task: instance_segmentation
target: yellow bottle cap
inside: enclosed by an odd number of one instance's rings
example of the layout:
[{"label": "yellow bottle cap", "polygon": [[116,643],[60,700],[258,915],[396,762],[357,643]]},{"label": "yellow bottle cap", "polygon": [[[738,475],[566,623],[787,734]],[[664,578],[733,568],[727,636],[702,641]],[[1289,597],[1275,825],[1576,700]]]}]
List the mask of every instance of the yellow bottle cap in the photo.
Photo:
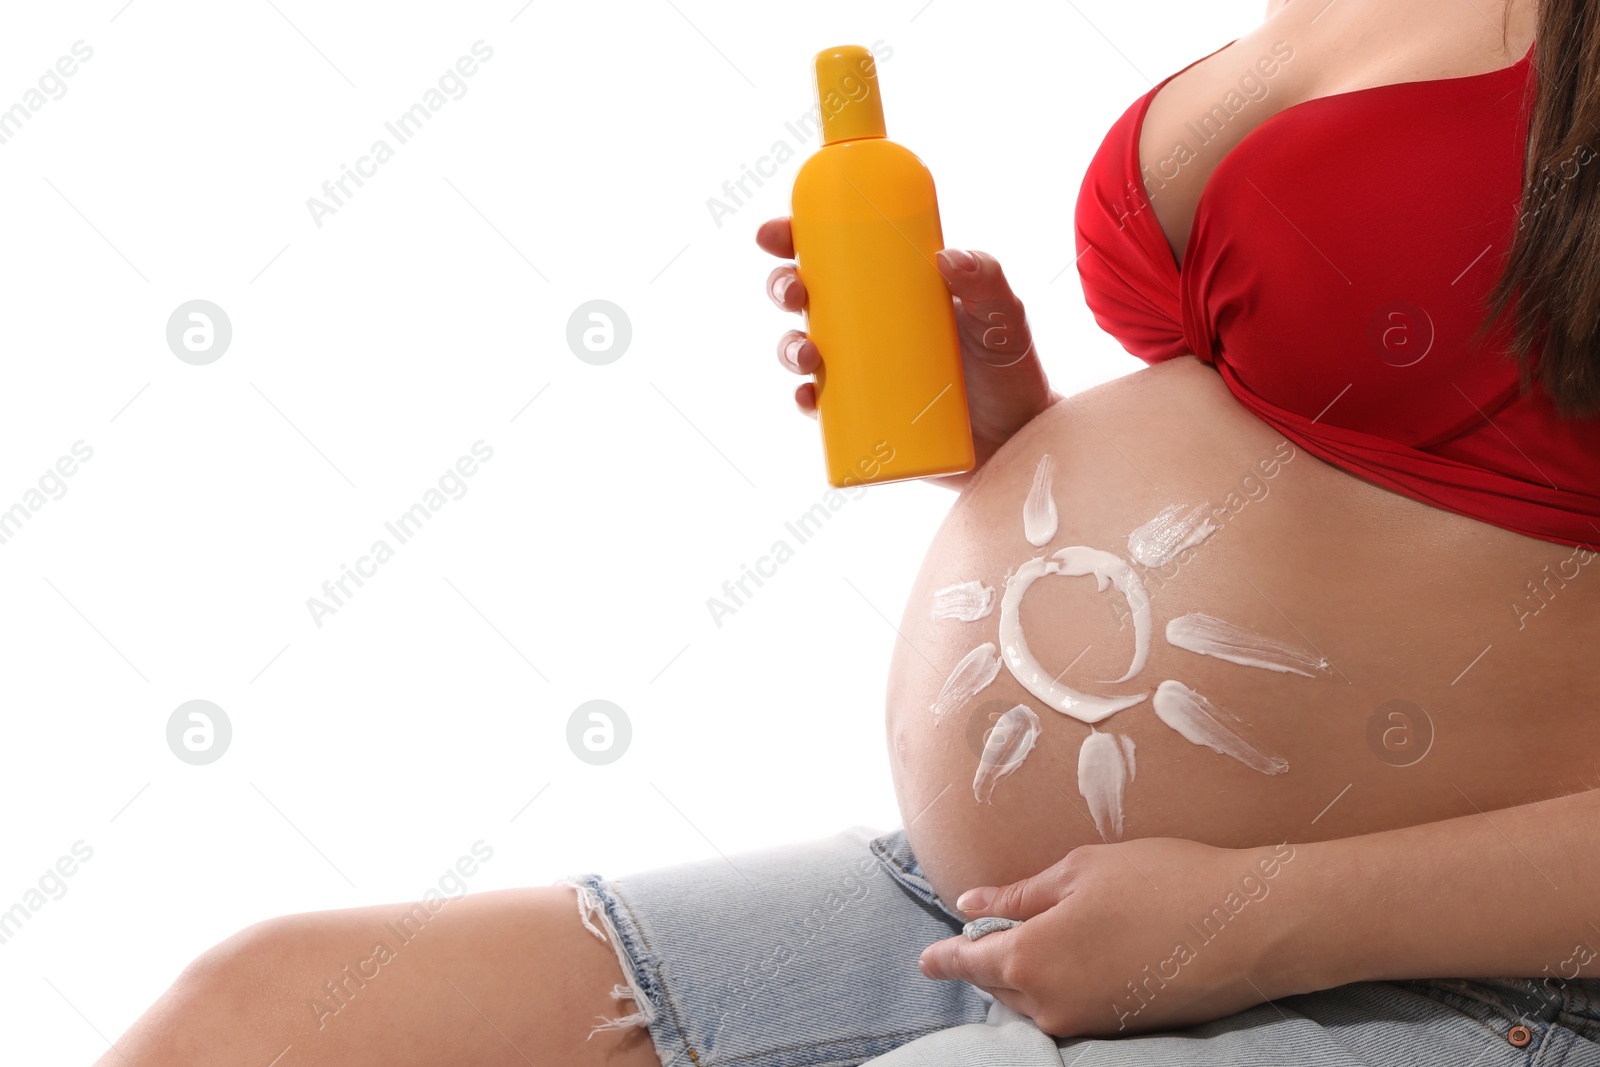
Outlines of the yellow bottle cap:
[{"label": "yellow bottle cap", "polygon": [[873,56],[869,50],[859,45],[844,45],[823,50],[815,55],[814,66],[816,95],[820,116],[821,143],[825,145],[860,138],[882,138],[886,136],[882,105]]}]

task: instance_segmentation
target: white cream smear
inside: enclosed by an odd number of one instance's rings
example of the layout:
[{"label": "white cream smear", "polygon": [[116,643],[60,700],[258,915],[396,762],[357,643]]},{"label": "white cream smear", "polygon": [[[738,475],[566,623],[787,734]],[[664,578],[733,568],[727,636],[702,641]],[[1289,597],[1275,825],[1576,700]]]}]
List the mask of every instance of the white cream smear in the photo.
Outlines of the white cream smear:
[{"label": "white cream smear", "polygon": [[1172,619],[1166,626],[1166,638],[1169,643],[1192,652],[1225,660],[1236,664],[1315,678],[1311,671],[1328,671],[1327,659],[1306,652],[1301,648],[1271,639],[1221,619],[1201,613],[1192,613]]},{"label": "white cream smear", "polygon": [[979,803],[989,802],[998,780],[1014,771],[1024,760],[1036,744],[1040,730],[1040,723],[1035,711],[1020,703],[1001,715],[988,734],[973,783],[974,796]]},{"label": "white cream smear", "polygon": [[988,616],[992,612],[994,604],[994,589],[977,581],[967,581],[936,590],[933,595],[933,618],[938,619],[953,619],[965,622],[977,621]]},{"label": "white cream smear", "polygon": [[1148,594],[1140,578],[1125,561],[1111,553],[1075,545],[1061,550],[1052,556],[1030,559],[1008,577],[1001,605],[999,637],[1006,666],[1027,691],[1057,711],[1092,725],[1149,697],[1149,692],[1117,697],[1086,694],[1064,684],[1044,668],[1030,651],[1020,621],[1020,604],[1031,583],[1048,574],[1067,576],[1095,575],[1099,591],[1113,583],[1127,599],[1135,625],[1135,651],[1130,669],[1118,682],[1130,679],[1142,669],[1148,657],[1151,626],[1151,612]]},{"label": "white cream smear", "polygon": [[1185,512],[1184,505],[1172,505],[1165,508],[1153,518],[1129,534],[1127,544],[1128,550],[1133,559],[1147,567],[1160,567],[1189,548],[1200,543],[1217,530],[1208,516],[1209,504],[1203,504]]},{"label": "white cream smear", "polygon": [[1000,659],[994,643],[985,643],[972,650],[960,660],[947,679],[931,707],[936,724],[947,714],[968,700],[997,677],[1000,667]]},{"label": "white cream smear", "polygon": [[1245,726],[1237,717],[1214,705],[1203,696],[1179,682],[1168,679],[1159,685],[1152,700],[1156,715],[1165,723],[1191,742],[1231,757],[1264,774],[1273,775],[1283,773],[1289,769],[1288,762],[1283,758],[1265,753],[1238,732]]},{"label": "white cream smear", "polygon": [[1131,738],[1092,730],[1080,748],[1078,767],[1078,785],[1098,830],[1106,840],[1120,839],[1123,834],[1123,798],[1126,784],[1134,775],[1134,744]]},{"label": "white cream smear", "polygon": [[1031,486],[1023,507],[1023,523],[1025,538],[1036,547],[1045,546],[1055,535],[1058,528],[1058,515],[1052,492],[1053,474],[1053,459],[1048,453],[1040,458]]}]

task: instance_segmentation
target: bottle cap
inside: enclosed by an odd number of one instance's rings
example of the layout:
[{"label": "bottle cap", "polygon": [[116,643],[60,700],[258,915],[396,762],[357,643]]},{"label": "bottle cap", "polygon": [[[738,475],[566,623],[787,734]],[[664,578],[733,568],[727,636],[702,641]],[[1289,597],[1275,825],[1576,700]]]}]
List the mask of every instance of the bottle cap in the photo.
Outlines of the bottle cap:
[{"label": "bottle cap", "polygon": [[844,45],[823,50],[815,55],[814,66],[816,96],[819,108],[821,141],[823,145],[860,138],[882,138],[886,136],[882,104],[873,56],[869,50],[859,45]]}]

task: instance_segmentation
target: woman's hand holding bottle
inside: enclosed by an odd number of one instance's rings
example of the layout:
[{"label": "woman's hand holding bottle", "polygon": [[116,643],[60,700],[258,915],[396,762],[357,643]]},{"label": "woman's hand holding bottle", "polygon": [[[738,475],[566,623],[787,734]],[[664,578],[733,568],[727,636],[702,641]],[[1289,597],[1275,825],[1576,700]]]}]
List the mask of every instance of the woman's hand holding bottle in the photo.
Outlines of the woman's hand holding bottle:
[{"label": "woman's hand holding bottle", "polygon": [[[959,490],[1015,432],[1061,397],[1051,390],[1028,325],[1023,304],[1010,287],[998,262],[986,253],[945,248],[935,258],[955,303],[977,469],[970,473],[927,479]],[[826,357],[801,329],[792,329],[781,335],[777,348],[779,362],[792,373],[812,376]],[[767,279],[768,295],[781,309],[798,313],[805,311],[808,296],[792,262],[775,267]],[[779,217],[764,222],[756,232],[757,245],[774,256],[791,260],[794,254],[789,217]],[[795,388],[795,401],[801,412],[816,417],[816,385],[809,380]]]}]

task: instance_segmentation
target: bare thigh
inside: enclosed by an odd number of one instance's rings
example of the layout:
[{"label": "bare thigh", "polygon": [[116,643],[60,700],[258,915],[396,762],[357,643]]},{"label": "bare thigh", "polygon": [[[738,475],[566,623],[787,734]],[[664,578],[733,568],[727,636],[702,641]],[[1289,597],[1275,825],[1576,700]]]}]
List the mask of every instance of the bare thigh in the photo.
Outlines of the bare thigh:
[{"label": "bare thigh", "polygon": [[402,942],[395,922],[411,905],[394,904],[283,916],[245,929],[201,956],[98,1062],[95,1067],[210,1067],[217,1065],[434,1067],[443,1063],[525,1067],[531,1063],[617,1067],[656,1067],[660,1063],[643,1029],[590,1033],[596,1021],[633,1012],[632,1001],[615,1001],[609,993],[625,980],[612,948],[580,924],[573,888],[543,887],[485,892],[450,901]]}]

